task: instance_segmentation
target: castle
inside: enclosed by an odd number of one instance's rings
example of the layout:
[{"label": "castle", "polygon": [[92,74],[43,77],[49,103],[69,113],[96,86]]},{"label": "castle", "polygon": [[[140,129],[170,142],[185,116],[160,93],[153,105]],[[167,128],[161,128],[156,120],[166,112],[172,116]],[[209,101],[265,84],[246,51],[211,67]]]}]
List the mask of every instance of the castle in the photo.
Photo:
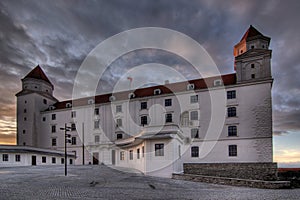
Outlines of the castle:
[{"label": "castle", "polygon": [[[105,94],[87,98],[63,101],[58,101],[53,95],[54,86],[40,67],[36,67],[22,79],[22,89],[17,95],[17,145],[34,147],[55,150],[64,150],[65,135],[59,128],[70,126],[70,143],[67,144],[68,150],[76,155],[75,164],[103,164],[134,168],[150,175],[170,177],[172,173],[182,171],[183,163],[227,163],[256,162],[273,162],[272,139],[272,107],[271,92],[273,79],[271,73],[271,52],[269,48],[270,38],[265,36],[251,25],[238,44],[234,46],[234,65],[235,73],[204,79],[191,80],[187,83],[182,82],[137,89],[133,91],[125,91],[112,94]],[[222,128],[219,136],[215,138],[206,135],[211,117],[211,105],[209,91],[225,90],[226,103],[223,108],[226,114],[223,124],[219,124]],[[133,120],[136,125],[132,127],[129,120]],[[185,103],[179,106],[178,99]]]}]

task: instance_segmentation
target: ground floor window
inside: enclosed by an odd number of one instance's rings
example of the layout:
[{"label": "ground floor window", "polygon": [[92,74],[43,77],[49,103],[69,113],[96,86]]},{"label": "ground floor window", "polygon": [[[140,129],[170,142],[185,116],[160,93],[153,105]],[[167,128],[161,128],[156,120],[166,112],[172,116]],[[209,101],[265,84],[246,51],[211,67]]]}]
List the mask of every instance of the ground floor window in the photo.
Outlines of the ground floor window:
[{"label": "ground floor window", "polygon": [[64,158],[61,158],[61,164],[64,164]]},{"label": "ground floor window", "polygon": [[54,157],[52,157],[52,163],[55,164],[56,162],[56,158]]},{"label": "ground floor window", "polygon": [[120,153],[120,160],[125,160],[125,153],[126,152],[122,151]]},{"label": "ground floor window", "polygon": [[133,150],[130,150],[129,153],[129,159],[132,160],[133,160]]},{"label": "ground floor window", "polygon": [[199,147],[195,146],[191,147],[191,157],[199,157]]},{"label": "ground floor window", "polygon": [[3,154],[2,157],[3,162],[4,161],[8,161],[9,159],[9,158],[8,154]]},{"label": "ground floor window", "polygon": [[228,136],[237,136],[237,126],[228,126]]},{"label": "ground floor window", "polygon": [[44,155],[42,158],[42,163],[46,163],[46,157]]},{"label": "ground floor window", "polygon": [[19,155],[15,155],[15,160],[16,162],[20,162],[21,160],[21,156]]},{"label": "ground floor window", "polygon": [[155,156],[164,156],[164,144],[155,144]]},{"label": "ground floor window", "polygon": [[144,146],[142,146],[142,157],[144,157],[144,155],[145,151]]},{"label": "ground floor window", "polygon": [[73,163],[73,159],[70,159],[69,162],[70,165],[74,164]]},{"label": "ground floor window", "polygon": [[236,157],[237,155],[237,145],[229,145],[229,149],[228,147],[229,152],[229,156],[232,157]]},{"label": "ground floor window", "polygon": [[140,149],[137,149],[137,159],[140,159]]}]

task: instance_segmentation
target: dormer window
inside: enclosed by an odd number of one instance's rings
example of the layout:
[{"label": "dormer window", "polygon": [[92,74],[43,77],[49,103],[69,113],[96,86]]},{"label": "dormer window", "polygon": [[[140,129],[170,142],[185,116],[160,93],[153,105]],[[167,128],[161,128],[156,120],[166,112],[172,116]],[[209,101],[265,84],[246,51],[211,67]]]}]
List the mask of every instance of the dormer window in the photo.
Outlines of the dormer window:
[{"label": "dormer window", "polygon": [[89,99],[88,102],[89,106],[90,105],[95,103],[94,99]]},{"label": "dormer window", "polygon": [[222,80],[218,79],[216,80],[214,80],[214,86],[221,86],[222,84]]},{"label": "dormer window", "polygon": [[193,84],[188,84],[187,86],[187,90],[194,90],[195,89],[195,85]]},{"label": "dormer window", "polygon": [[116,100],[116,97],[114,96],[110,96],[109,98],[109,102],[110,100],[111,102]]},{"label": "dormer window", "polygon": [[161,94],[161,90],[159,89],[155,89],[154,91],[154,95],[160,95]]},{"label": "dormer window", "polygon": [[66,108],[71,108],[72,106],[72,104],[70,103],[66,103]]},{"label": "dormer window", "polygon": [[55,106],[49,106],[49,110],[54,110],[55,108]]},{"label": "dormer window", "polygon": [[129,99],[135,98],[135,94],[133,93],[129,93],[128,96]]}]

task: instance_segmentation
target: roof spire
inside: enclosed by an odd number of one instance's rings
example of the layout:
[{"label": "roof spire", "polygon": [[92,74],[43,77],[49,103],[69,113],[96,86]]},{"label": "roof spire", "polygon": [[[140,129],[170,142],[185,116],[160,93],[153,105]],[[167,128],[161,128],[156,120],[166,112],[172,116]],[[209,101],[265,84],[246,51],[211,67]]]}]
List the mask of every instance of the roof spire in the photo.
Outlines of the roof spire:
[{"label": "roof spire", "polygon": [[49,79],[48,78],[45,74],[41,67],[38,65],[24,77],[24,79],[26,78],[30,78],[43,80],[50,84],[52,86],[53,86]]}]

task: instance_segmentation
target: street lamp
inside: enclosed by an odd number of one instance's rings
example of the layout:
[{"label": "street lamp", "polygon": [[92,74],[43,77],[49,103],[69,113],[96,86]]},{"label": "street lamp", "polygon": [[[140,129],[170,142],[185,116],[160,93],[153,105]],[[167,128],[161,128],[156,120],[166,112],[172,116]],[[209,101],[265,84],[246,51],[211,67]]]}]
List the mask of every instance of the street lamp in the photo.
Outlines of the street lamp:
[{"label": "street lamp", "polygon": [[67,134],[67,131],[71,131],[71,127],[69,127],[68,128],[67,123],[65,123],[65,127],[64,128],[60,128],[60,130],[64,130],[64,135],[65,141],[64,139],[65,147],[65,176],[67,176],[67,143],[71,143],[71,140],[69,138],[72,136],[69,134]]}]

